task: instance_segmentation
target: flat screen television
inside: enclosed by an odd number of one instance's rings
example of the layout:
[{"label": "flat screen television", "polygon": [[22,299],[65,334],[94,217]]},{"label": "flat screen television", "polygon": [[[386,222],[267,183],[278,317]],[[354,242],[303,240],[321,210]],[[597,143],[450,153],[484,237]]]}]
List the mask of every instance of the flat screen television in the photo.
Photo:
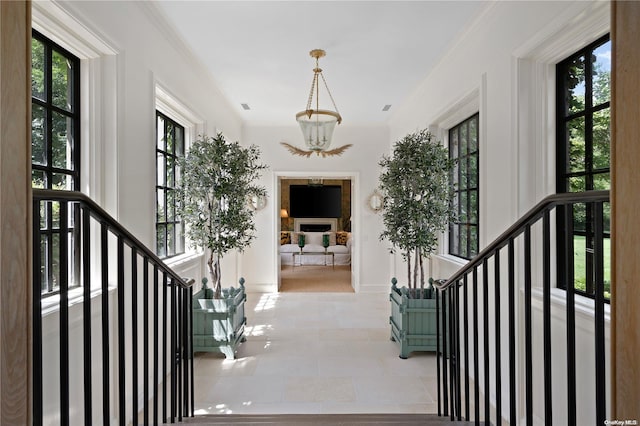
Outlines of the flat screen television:
[{"label": "flat screen television", "polygon": [[290,216],[296,218],[338,218],[342,216],[342,187],[338,185],[325,185],[321,186],[299,185],[290,185]]}]

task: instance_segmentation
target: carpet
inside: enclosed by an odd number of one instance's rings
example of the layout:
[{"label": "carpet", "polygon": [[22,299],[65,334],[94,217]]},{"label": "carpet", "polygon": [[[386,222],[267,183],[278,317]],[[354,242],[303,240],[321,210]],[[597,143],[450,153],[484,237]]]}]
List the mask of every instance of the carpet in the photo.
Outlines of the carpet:
[{"label": "carpet", "polygon": [[351,265],[336,265],[335,269],[330,266],[313,266],[297,266],[294,268],[290,266],[284,266],[281,270],[281,292],[354,292],[351,283]]}]

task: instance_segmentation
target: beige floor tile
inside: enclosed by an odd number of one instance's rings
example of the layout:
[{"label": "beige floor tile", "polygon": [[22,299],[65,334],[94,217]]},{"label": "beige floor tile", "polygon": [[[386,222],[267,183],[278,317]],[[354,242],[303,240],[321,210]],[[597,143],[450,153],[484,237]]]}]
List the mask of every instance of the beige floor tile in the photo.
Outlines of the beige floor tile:
[{"label": "beige floor tile", "polygon": [[236,360],[227,360],[220,354],[196,354],[195,365],[196,413],[272,414],[325,413],[436,413],[435,354],[415,352],[406,360],[399,359],[399,346],[390,340],[388,294],[318,293],[249,293],[246,305],[247,326],[246,331],[247,341],[238,348]]}]

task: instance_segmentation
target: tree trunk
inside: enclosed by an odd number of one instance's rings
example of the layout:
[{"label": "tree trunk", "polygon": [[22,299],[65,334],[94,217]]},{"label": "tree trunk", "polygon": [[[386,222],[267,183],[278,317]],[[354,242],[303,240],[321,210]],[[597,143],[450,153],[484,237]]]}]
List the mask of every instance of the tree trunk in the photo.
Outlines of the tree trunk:
[{"label": "tree trunk", "polygon": [[420,250],[416,249],[415,253],[414,274],[413,280],[414,284],[414,293],[413,297],[415,298],[420,298],[418,297],[417,297],[418,289],[418,276],[419,260]]},{"label": "tree trunk", "polygon": [[[212,252],[210,257],[207,263],[209,268],[209,271],[213,285],[214,291],[214,299],[220,299],[222,295],[221,288],[220,258],[220,256]],[[213,260],[215,255],[215,261]]]},{"label": "tree trunk", "polygon": [[420,268],[420,282],[421,294],[421,298],[425,298],[424,288],[425,284],[424,273],[423,257],[421,253],[420,252],[419,260]]},{"label": "tree trunk", "polygon": [[411,253],[408,249],[407,251],[406,256],[407,261],[408,273],[407,278],[408,276],[408,281],[407,285],[410,290],[412,288],[411,281]]}]

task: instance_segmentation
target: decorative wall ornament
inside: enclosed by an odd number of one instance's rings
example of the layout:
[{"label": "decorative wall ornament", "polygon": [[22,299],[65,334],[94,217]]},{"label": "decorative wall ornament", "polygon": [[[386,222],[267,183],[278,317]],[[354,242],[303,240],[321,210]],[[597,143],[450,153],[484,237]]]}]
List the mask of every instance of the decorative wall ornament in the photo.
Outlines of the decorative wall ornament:
[{"label": "decorative wall ornament", "polygon": [[367,200],[367,207],[372,211],[376,213],[380,212],[382,210],[383,204],[383,198],[381,194],[379,193],[377,189],[375,189],[369,196]]},{"label": "decorative wall ornament", "polygon": [[319,156],[325,157],[334,156],[340,156],[345,151],[353,145],[351,144],[347,144],[332,150],[304,150],[285,142],[280,143],[290,152],[294,155],[302,156],[308,158],[314,153]]}]

